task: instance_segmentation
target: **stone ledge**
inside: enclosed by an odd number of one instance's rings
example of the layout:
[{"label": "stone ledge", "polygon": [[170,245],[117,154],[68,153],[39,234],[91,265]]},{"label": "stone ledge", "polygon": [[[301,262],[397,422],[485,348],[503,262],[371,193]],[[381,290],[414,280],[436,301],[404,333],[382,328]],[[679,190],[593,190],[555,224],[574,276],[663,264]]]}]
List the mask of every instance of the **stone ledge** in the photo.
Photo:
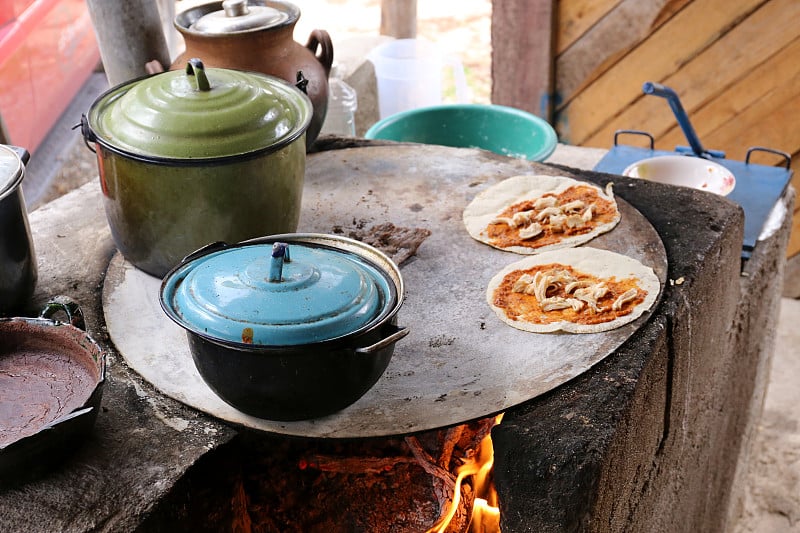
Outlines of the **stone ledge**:
[{"label": "stone ledge", "polygon": [[800,298],[800,253],[786,259],[785,268],[785,276],[783,286],[783,296],[789,298],[795,299]]},{"label": "stone ledge", "polygon": [[495,479],[500,496],[503,531],[724,531],[730,502],[736,498],[734,482],[743,461],[747,459],[752,429],[760,416],[775,333],[776,307],[782,271],[779,265],[790,231],[786,219],[776,235],[761,243],[740,274],[740,257],[743,223],[741,209],[729,201],[693,191],[637,186],[615,176],[616,192],[638,208],[652,222],[664,241],[670,263],[669,278],[685,282],[667,287],[664,299],[652,320],[618,352],[568,384],[511,412],[492,432],[495,446]]}]

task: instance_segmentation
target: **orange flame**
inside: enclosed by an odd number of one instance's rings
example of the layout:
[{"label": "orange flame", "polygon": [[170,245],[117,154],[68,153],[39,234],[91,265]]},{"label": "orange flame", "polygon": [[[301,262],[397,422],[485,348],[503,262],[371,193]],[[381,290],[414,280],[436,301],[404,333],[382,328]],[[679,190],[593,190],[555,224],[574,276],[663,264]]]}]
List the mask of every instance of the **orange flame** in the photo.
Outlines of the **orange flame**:
[{"label": "orange flame", "polygon": [[[461,497],[461,485],[465,477],[473,476],[473,488],[475,495],[468,533],[500,533],[500,517],[498,501],[498,496],[491,477],[494,455],[491,435],[487,434],[481,442],[473,458],[466,462],[457,469],[453,500],[447,513],[438,520],[427,533],[444,533],[447,529],[456,513]],[[502,412],[495,419],[495,425],[500,423],[503,416]]]}]

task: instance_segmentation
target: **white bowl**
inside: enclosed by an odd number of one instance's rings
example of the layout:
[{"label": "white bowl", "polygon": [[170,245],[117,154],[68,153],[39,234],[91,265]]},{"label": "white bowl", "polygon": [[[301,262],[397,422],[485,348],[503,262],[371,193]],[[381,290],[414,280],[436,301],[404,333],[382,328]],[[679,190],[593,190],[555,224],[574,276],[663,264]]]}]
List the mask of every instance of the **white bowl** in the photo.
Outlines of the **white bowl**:
[{"label": "white bowl", "polygon": [[632,164],[623,171],[622,175],[632,177],[674,185],[689,187],[714,193],[723,196],[729,194],[735,187],[735,176],[726,168],[721,165],[699,157],[684,155],[667,155],[645,159]]}]

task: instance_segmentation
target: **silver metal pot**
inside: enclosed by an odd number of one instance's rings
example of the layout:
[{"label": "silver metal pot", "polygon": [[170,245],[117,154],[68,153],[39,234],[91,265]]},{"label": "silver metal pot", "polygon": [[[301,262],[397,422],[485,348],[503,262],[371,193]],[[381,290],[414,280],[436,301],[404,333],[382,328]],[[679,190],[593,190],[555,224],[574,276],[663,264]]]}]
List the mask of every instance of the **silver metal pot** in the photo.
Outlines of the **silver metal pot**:
[{"label": "silver metal pot", "polygon": [[18,311],[31,298],[37,279],[37,264],[21,184],[25,174],[24,165],[30,156],[25,149],[0,144],[0,236],[0,310],[0,314],[8,314],[13,311]]}]

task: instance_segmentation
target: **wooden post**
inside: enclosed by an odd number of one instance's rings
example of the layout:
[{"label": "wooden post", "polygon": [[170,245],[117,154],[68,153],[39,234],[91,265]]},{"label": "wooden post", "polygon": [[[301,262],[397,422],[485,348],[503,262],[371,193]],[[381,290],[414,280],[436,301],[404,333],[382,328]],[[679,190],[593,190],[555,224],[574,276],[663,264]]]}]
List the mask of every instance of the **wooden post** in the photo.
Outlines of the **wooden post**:
[{"label": "wooden post", "polygon": [[394,37],[399,39],[404,38],[415,38],[417,31],[417,0],[381,0],[381,17],[380,34]]},{"label": "wooden post", "polygon": [[492,47],[492,102],[525,110],[552,122],[554,85],[554,62],[556,11],[556,0],[493,0],[491,37]]},{"label": "wooden post", "polygon": [[170,67],[170,56],[156,0],[87,0],[87,4],[95,32],[102,61],[109,83],[113,86],[147,74],[145,64],[156,59],[165,69]]}]

